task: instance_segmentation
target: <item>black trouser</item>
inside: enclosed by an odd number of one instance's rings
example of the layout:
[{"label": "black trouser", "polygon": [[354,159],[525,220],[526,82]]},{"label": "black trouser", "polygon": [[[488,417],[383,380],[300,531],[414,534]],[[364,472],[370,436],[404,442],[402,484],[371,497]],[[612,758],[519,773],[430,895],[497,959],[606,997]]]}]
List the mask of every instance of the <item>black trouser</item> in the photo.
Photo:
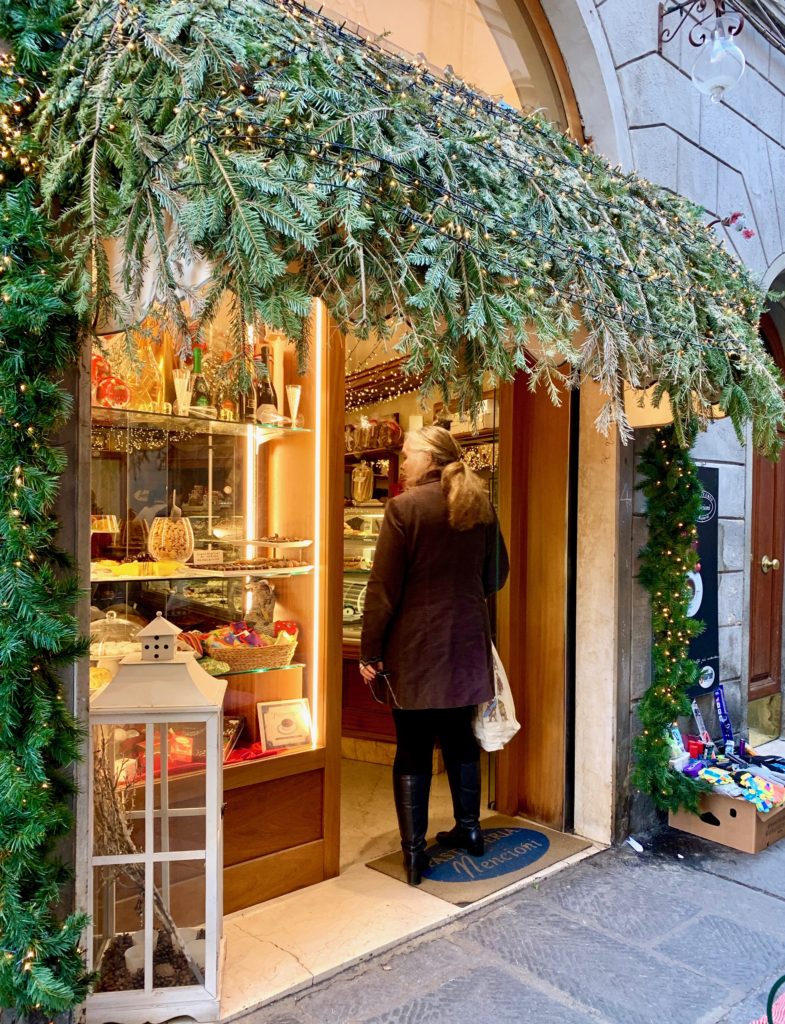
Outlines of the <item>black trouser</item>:
[{"label": "black trouser", "polygon": [[400,775],[432,775],[432,757],[436,739],[439,739],[446,767],[479,761],[479,747],[472,731],[472,719],[476,708],[472,706],[456,708],[412,710],[392,709],[396,731],[397,745],[393,771]]}]

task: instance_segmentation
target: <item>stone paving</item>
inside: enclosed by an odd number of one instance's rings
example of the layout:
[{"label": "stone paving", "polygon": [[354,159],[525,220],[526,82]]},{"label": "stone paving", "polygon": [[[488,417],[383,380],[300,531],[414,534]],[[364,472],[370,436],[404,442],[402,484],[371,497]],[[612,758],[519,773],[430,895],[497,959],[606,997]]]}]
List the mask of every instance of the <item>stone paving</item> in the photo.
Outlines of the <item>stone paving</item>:
[{"label": "stone paving", "polygon": [[242,1024],[580,1024],[746,1024],[765,1014],[766,997],[773,982],[785,972],[785,842],[753,857],[668,830],[646,840],[643,855],[626,846],[604,852],[398,948],[368,960],[311,987],[246,1015]]}]

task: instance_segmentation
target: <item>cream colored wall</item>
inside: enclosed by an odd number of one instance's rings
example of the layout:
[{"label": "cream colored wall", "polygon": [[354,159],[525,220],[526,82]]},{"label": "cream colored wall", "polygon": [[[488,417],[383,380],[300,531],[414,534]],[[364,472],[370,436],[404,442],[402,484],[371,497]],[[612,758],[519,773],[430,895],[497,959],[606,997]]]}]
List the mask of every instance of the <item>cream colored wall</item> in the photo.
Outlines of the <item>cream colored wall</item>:
[{"label": "cream colored wall", "polygon": [[618,594],[619,476],[620,445],[615,432],[607,439],[596,430],[594,421],[605,398],[594,382],[587,382],[581,387],[578,498],[577,593],[576,597],[575,788],[574,828],[577,833],[598,842],[608,844],[612,841],[616,776],[618,645]]},{"label": "cream colored wall", "polygon": [[562,125],[566,124],[566,118],[552,74],[540,51],[521,5],[514,0],[399,0],[395,4],[385,0],[331,0],[323,12],[339,21],[346,19],[376,34],[386,33],[389,42],[413,55],[421,53],[437,68],[451,66],[457,75],[484,92],[513,106],[543,109],[551,119]]}]

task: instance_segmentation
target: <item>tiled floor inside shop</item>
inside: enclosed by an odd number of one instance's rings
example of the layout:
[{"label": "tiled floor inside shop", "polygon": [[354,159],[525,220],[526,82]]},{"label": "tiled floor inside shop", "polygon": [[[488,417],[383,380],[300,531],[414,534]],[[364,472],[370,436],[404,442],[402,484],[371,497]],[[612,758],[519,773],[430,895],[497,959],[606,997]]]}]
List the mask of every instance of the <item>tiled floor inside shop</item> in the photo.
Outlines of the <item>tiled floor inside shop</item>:
[{"label": "tiled floor inside shop", "polygon": [[[255,909],[239,912],[225,919],[225,959],[221,1011],[221,1021],[227,1021],[288,992],[304,988],[350,965],[465,913],[463,909],[366,867],[366,862],[398,848],[399,842],[392,799],[389,767],[347,760],[343,761],[341,876],[270,901]],[[429,835],[452,824],[451,803],[445,774],[435,775],[432,787]],[[516,888],[534,883],[539,879],[599,851],[593,847],[516,884]]]}]

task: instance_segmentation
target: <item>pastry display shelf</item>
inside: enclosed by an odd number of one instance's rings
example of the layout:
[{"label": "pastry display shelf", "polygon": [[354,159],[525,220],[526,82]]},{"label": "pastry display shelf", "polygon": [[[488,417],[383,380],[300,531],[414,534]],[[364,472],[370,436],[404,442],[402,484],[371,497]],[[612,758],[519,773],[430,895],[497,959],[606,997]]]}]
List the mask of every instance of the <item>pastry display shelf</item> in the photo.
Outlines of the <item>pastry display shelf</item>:
[{"label": "pastry display shelf", "polygon": [[251,546],[272,549],[303,549],[313,545],[312,539],[305,539],[285,541],[276,541],[271,538],[253,539],[243,538],[239,539],[217,538],[213,537],[209,543],[223,544],[240,547]]},{"label": "pastry display shelf", "polygon": [[299,567],[263,569],[261,568],[251,569],[189,568],[181,573],[162,575],[122,575],[111,573],[91,574],[91,583],[108,583],[160,582],[170,580],[215,579],[227,579],[247,577],[260,578],[283,578],[310,574],[313,570],[313,565]]},{"label": "pastry display shelf", "polygon": [[397,446],[371,448],[357,451],[345,451],[345,458],[358,461],[365,459],[378,459],[400,454],[402,450],[402,444]]},{"label": "pastry display shelf", "polygon": [[369,568],[350,568],[344,567],[343,572],[344,575],[369,575],[373,571]]},{"label": "pastry display shelf", "polygon": [[187,416],[150,412],[143,412],[131,409],[117,409],[92,406],[92,423],[94,427],[109,427],[132,430],[138,428],[156,429],[167,432],[206,435],[224,435],[246,437],[249,429],[253,429],[257,442],[298,434],[311,433],[307,428],[210,419],[196,416]]},{"label": "pastry display shelf", "polygon": [[384,519],[384,505],[375,505],[373,506],[345,506],[344,511],[344,518],[353,518]]},{"label": "pastry display shelf", "polygon": [[379,540],[379,533],[373,533],[369,534],[365,533],[360,534],[344,532],[343,537],[345,542],[346,541],[374,542]]}]

